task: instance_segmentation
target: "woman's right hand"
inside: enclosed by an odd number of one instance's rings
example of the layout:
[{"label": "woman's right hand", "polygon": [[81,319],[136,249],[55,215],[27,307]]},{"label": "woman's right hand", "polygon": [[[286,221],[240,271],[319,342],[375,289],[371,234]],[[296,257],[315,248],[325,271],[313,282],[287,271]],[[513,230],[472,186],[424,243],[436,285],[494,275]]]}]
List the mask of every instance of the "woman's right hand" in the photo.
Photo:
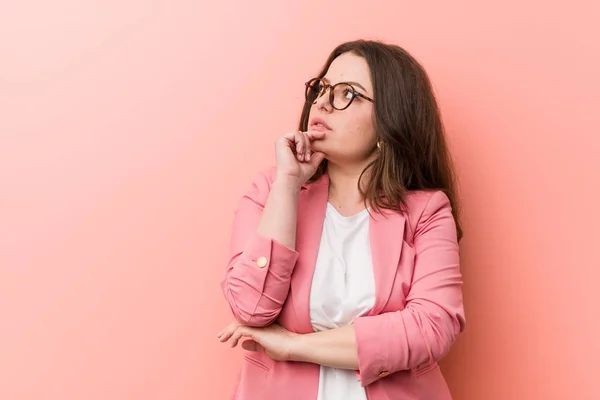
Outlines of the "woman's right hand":
[{"label": "woman's right hand", "polygon": [[326,135],[325,132],[315,131],[308,131],[306,132],[293,132],[287,133],[279,138],[276,143],[277,179],[292,181],[298,188],[304,184],[316,171],[319,165],[324,160],[324,154],[320,152],[311,152],[311,146],[312,142],[323,139]]}]

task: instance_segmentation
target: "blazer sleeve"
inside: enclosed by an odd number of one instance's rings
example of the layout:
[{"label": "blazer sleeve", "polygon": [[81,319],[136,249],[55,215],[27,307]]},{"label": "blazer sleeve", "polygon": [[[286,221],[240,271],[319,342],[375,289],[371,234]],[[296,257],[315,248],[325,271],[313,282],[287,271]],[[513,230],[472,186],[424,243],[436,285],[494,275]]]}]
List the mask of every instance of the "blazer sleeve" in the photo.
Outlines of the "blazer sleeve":
[{"label": "blazer sleeve", "polygon": [[297,252],[274,239],[257,234],[257,229],[270,189],[269,171],[265,171],[255,177],[250,188],[242,197],[235,212],[230,247],[230,257],[221,286],[223,293],[236,320],[248,326],[263,327],[269,325],[276,320],[289,293],[291,275],[298,256]]},{"label": "blazer sleeve", "polygon": [[359,370],[357,374],[362,386],[366,386],[396,371],[411,369],[437,361],[445,356],[458,335],[465,328],[465,318],[462,293],[462,278],[459,266],[459,249],[456,232],[456,227],[448,197],[442,191],[436,191],[431,197],[416,225],[414,243],[416,253],[413,277],[407,298],[406,306],[402,311],[384,313],[379,315],[361,317],[354,320],[355,332],[357,342]]}]

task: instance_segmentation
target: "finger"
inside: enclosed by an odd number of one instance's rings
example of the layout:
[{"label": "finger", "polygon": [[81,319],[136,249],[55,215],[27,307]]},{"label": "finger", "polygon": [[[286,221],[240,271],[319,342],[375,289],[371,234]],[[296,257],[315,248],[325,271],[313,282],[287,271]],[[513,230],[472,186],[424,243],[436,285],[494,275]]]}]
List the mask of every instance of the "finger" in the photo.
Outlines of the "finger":
[{"label": "finger", "polygon": [[244,326],[242,326],[236,330],[233,334],[231,338],[231,347],[236,347],[240,339],[244,336],[251,337],[252,333],[251,330]]},{"label": "finger", "polygon": [[221,342],[223,342],[227,340],[231,335],[240,325],[239,323],[231,323],[219,332],[217,336]]},{"label": "finger", "polygon": [[219,340],[221,342],[226,342],[231,336],[235,330],[234,329],[230,329],[223,331],[221,335],[220,333]]},{"label": "finger", "polygon": [[221,338],[224,334],[230,330],[230,326],[232,325],[229,325],[227,326],[220,331],[217,335],[218,338]]},{"label": "finger", "polygon": [[294,152],[296,152],[296,143],[297,143],[296,139],[298,132],[288,132],[283,135],[277,139],[276,143],[276,147],[279,144],[283,144],[289,146],[290,149]]},{"label": "finger", "polygon": [[287,132],[281,137],[283,138],[291,141],[292,139],[293,141],[297,131],[289,131],[291,132]]},{"label": "finger", "polygon": [[232,333],[230,337],[229,342],[230,347],[234,348],[237,344],[242,335],[242,330],[244,329],[240,327],[239,329]]},{"label": "finger", "polygon": [[304,154],[302,161],[308,161],[310,158],[310,141],[308,136],[306,132],[302,132],[303,148],[303,156]]},{"label": "finger", "polygon": [[296,154],[297,160],[302,161],[304,153],[303,152],[303,136],[301,132],[296,132],[294,139]]},{"label": "finger", "polygon": [[323,139],[326,135],[326,133],[322,131],[310,130],[306,132],[308,136],[311,141],[316,140]]},{"label": "finger", "polygon": [[305,133],[304,132],[300,132],[302,158],[299,160],[302,162],[306,161],[309,153],[310,152],[309,150],[308,139]]}]

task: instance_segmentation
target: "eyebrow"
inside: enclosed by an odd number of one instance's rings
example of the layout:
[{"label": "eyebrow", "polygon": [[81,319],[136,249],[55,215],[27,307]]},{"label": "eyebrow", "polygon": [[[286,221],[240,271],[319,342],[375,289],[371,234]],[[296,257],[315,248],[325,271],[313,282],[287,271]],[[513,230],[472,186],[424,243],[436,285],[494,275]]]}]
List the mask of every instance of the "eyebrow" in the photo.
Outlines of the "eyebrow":
[{"label": "eyebrow", "polygon": [[[343,81],[346,83],[357,86],[363,90],[366,94],[368,92],[366,88],[361,85],[360,83],[352,81]],[[322,79],[328,83],[332,83],[331,82],[328,78],[323,77]]]}]

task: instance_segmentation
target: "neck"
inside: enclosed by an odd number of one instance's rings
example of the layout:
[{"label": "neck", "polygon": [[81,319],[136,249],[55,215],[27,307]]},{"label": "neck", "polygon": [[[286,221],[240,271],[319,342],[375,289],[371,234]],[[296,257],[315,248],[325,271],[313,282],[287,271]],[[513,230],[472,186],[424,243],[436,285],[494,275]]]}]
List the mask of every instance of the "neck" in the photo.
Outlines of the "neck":
[{"label": "neck", "polygon": [[[352,209],[364,205],[364,200],[361,195],[358,187],[358,183],[360,176],[367,164],[362,165],[342,165],[328,162],[327,171],[329,178],[329,199],[337,208],[347,208]],[[361,182],[364,189],[364,183],[368,181],[370,172],[366,172],[362,177]]]}]

